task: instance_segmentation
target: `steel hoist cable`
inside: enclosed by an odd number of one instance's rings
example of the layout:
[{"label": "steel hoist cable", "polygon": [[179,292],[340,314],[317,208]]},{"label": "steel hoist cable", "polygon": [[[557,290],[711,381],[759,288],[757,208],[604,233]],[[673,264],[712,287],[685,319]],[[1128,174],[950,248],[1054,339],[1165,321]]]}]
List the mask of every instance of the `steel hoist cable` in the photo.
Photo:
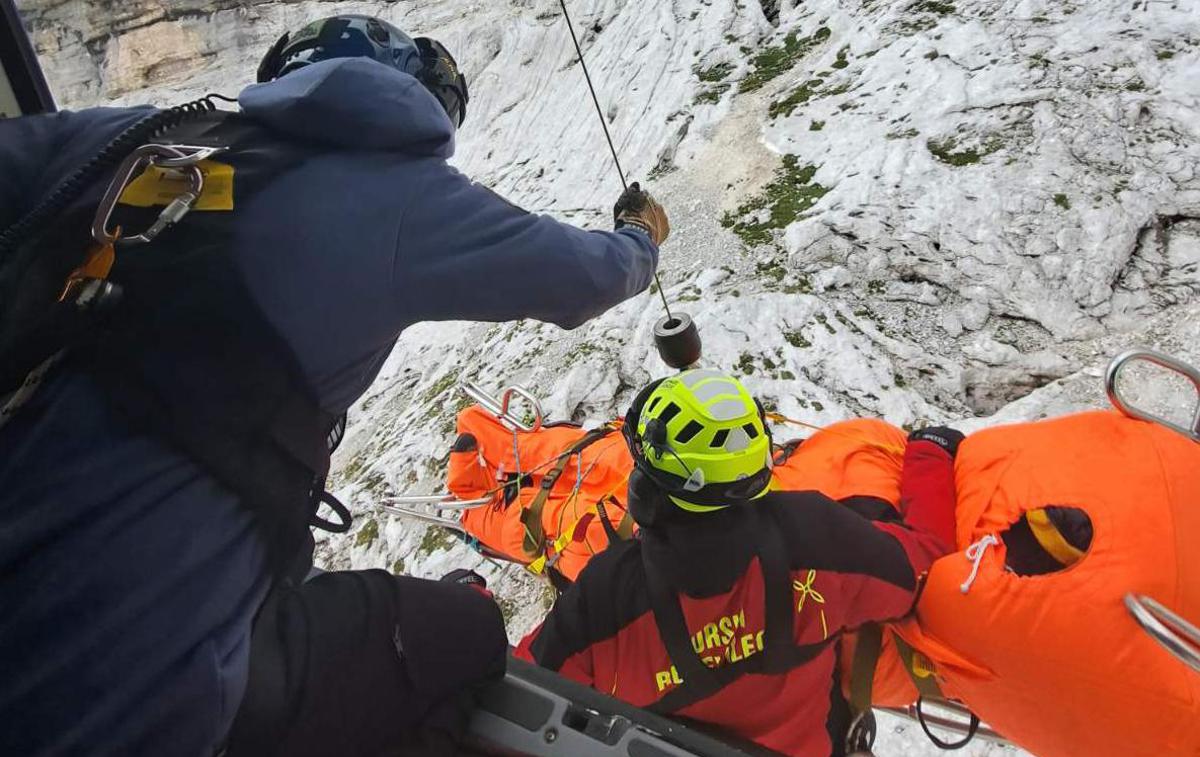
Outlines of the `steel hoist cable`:
[{"label": "steel hoist cable", "polygon": [[[612,159],[624,190],[628,190],[629,186],[619,160],[618,154],[605,118],[576,33],[565,0],[558,0],[572,40],[592,98],[593,103],[611,153]],[[656,270],[652,276],[668,319],[674,321],[663,287]]]}]

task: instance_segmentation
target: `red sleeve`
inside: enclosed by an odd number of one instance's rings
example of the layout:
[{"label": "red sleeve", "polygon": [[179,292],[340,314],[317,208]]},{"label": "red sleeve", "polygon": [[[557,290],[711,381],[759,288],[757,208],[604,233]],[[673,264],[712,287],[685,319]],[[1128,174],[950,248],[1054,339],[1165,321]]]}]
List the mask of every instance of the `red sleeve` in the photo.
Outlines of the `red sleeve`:
[{"label": "red sleeve", "polygon": [[[580,639],[575,634],[564,633],[570,626],[557,602],[547,619],[522,639],[512,654],[517,657],[551,669],[572,680],[593,687],[595,677],[593,672],[591,648],[580,643]],[[575,652],[567,655],[560,662],[549,649],[554,648],[560,649],[569,645],[582,648]]]},{"label": "red sleeve", "polygon": [[956,543],[954,463],[949,454],[937,444],[928,441],[918,440],[907,444],[900,487],[901,511],[905,520],[914,530],[932,534],[940,542],[941,554],[950,553]]},{"label": "red sleeve", "polygon": [[535,629],[525,636],[513,651],[513,655],[517,658],[531,662],[536,663],[531,647],[534,640],[542,630],[542,624],[539,624]]}]

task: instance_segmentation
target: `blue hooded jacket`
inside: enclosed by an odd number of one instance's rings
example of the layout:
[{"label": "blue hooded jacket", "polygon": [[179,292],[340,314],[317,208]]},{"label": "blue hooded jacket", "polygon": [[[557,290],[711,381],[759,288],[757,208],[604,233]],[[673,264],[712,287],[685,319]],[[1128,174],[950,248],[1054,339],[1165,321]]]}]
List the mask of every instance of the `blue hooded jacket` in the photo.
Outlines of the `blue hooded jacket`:
[{"label": "blue hooded jacket", "polygon": [[[263,548],[251,520],[234,495],[156,439],[131,433],[85,375],[54,376],[0,432],[0,755],[212,755],[227,732],[245,689],[250,626],[268,587]],[[362,58],[319,62],[271,83],[251,86],[239,96],[243,112],[283,135],[314,141],[329,149],[289,169],[235,211],[235,254],[259,306],[292,348],[325,410],[342,412],[367,389],[403,328],[421,320],[535,318],[571,328],[646,288],[657,262],[657,249],[642,231],[588,232],[519,209],[448,166],[455,131],[436,99],[413,77]],[[12,224],[118,132],[146,114],[144,109],[90,109],[0,122],[0,229]]]}]

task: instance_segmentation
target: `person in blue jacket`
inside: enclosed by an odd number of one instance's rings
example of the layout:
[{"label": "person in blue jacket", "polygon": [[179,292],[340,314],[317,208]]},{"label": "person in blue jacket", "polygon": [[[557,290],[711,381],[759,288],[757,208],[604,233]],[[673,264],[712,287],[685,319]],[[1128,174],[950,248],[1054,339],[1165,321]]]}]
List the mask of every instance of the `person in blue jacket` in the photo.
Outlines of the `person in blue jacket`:
[{"label": "person in blue jacket", "polygon": [[[448,52],[430,40],[414,40],[387,23],[361,16],[338,16],[309,25],[277,43],[238,102],[245,117],[285,139],[321,146],[311,159],[297,161],[235,210],[231,256],[259,311],[286,343],[323,411],[340,415],[369,387],[402,330],[418,321],[537,319],[572,328],[647,288],[669,228],[663,208],[635,187],[620,197],[615,231],[588,231],[523,211],[447,165],[467,106],[467,87]],[[228,747],[235,716],[254,741],[259,712],[237,716],[250,678],[252,630],[273,583],[262,538],[240,498],[176,448],[127,424],[91,375],[66,369],[51,373],[24,406],[0,424],[0,755],[211,755]],[[415,725],[473,680],[503,668],[504,634],[498,611],[466,586],[453,596],[378,570],[319,576],[259,618],[270,630],[255,634],[254,664],[281,688],[287,715],[268,717],[271,745],[240,749],[242,753],[368,754],[391,743],[354,746],[360,734],[314,734],[313,728],[353,727],[400,740],[403,729],[381,727],[380,719]],[[145,108],[99,108],[0,121],[0,230],[11,226],[123,129],[147,115]],[[303,717],[317,724],[301,734],[287,720]],[[320,650],[340,649],[325,667]]]}]

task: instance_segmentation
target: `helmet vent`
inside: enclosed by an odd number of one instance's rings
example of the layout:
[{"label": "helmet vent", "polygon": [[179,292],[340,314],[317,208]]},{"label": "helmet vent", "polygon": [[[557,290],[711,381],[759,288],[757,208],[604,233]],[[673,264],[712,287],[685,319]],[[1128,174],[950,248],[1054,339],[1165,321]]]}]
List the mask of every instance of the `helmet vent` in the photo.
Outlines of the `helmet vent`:
[{"label": "helmet vent", "polygon": [[687,443],[697,435],[704,428],[701,424],[694,420],[690,420],[676,436],[676,441],[680,443]]},{"label": "helmet vent", "polygon": [[668,424],[672,419],[678,415],[681,409],[678,405],[673,402],[670,402],[658,417],[664,424]]},{"label": "helmet vent", "polygon": [[716,448],[722,448],[726,443],[729,433],[728,429],[721,429],[716,432],[712,441],[709,447]]},{"label": "helmet vent", "polygon": [[658,405],[661,401],[662,397],[656,395],[651,401],[646,410],[647,413],[652,412]]},{"label": "helmet vent", "polygon": [[758,437],[758,432],[752,423],[747,423],[742,426],[743,429],[752,440]]}]

